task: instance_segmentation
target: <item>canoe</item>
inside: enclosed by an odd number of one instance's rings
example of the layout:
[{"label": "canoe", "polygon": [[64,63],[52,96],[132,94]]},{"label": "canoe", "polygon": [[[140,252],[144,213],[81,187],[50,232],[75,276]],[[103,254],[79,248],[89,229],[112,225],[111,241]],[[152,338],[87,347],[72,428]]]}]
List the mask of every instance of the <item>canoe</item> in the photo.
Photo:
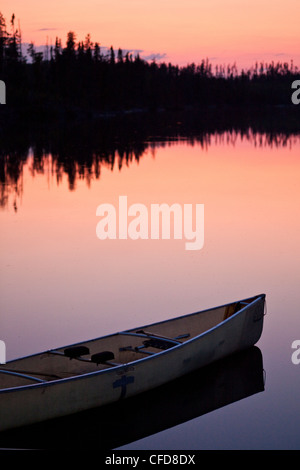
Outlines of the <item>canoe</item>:
[{"label": "canoe", "polygon": [[10,429],[77,413],[81,411],[103,406],[142,393],[160,386],[236,352],[249,348],[258,342],[262,333],[265,307],[265,293],[253,297],[178,317],[59,348],[44,351],[40,353],[9,361],[0,367],[0,431]]}]

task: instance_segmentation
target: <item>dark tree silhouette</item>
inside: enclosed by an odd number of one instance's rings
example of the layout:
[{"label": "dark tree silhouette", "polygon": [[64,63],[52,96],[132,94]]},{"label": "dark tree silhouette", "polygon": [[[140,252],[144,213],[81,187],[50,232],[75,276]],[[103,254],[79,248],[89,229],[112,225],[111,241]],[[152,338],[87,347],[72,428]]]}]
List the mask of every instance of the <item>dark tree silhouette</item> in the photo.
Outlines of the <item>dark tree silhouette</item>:
[{"label": "dark tree silhouette", "polygon": [[174,110],[191,108],[198,109],[209,106],[251,107],[256,106],[291,106],[291,82],[299,78],[299,70],[292,64],[277,62],[255,64],[249,69],[239,71],[237,65],[218,65],[214,67],[206,58],[199,64],[192,63],[182,67],[169,63],[142,60],[139,54],[134,55],[128,51],[124,53],[120,47],[116,54],[112,45],[109,49],[100,48],[100,44],[93,41],[88,33],[84,41],[77,41],[75,31],[68,32],[64,47],[60,38],[56,38],[54,47],[49,55],[36,52],[34,44],[29,44],[27,61],[22,55],[21,35],[19,30],[15,28],[15,15],[11,19],[10,31],[7,31],[5,19],[0,12],[0,79],[7,83],[7,103],[26,110],[32,115],[67,112],[75,114],[86,113],[94,115],[132,110],[154,111],[159,109]]}]

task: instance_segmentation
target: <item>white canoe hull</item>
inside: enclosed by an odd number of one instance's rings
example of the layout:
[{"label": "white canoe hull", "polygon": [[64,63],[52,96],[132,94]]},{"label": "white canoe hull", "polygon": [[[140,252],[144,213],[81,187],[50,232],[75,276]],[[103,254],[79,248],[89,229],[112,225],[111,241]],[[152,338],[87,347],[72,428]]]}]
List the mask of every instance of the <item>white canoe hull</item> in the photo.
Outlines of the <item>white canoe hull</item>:
[{"label": "white canoe hull", "polygon": [[[97,407],[152,389],[220,359],[233,353],[252,346],[257,343],[261,335],[263,327],[264,308],[265,296],[261,294],[238,312],[207,331],[180,344],[152,355],[146,356],[134,361],[108,368],[67,378],[1,389],[0,394],[0,430],[12,428],[71,414],[88,409]],[[8,370],[10,362],[5,366]],[[12,367],[15,361],[11,361]]]}]

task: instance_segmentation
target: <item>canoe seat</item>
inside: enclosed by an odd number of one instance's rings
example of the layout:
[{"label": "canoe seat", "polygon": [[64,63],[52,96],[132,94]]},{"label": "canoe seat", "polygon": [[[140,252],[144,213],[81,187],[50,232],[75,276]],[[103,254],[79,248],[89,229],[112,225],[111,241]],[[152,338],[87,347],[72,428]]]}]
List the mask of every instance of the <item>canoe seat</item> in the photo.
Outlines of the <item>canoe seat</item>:
[{"label": "canoe seat", "polygon": [[108,363],[109,365],[109,361],[113,360],[114,358],[115,357],[113,352],[109,351],[105,351],[91,355],[91,362],[93,362],[97,364],[103,364]]},{"label": "canoe seat", "polygon": [[88,348],[84,346],[76,346],[74,347],[70,347],[64,350],[64,355],[70,358],[71,359],[77,358],[84,355],[88,355],[90,353],[89,348]]}]

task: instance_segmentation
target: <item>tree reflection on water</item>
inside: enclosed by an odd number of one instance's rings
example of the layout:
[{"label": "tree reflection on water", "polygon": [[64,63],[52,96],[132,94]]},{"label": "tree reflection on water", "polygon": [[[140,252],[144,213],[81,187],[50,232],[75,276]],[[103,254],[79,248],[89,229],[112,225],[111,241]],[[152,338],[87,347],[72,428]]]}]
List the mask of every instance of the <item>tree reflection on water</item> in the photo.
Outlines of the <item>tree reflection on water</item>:
[{"label": "tree reflection on water", "polygon": [[123,167],[138,161],[150,151],[154,157],[156,149],[184,141],[189,145],[199,145],[205,150],[213,143],[217,143],[235,146],[237,139],[247,140],[254,147],[284,147],[291,146],[297,142],[300,134],[297,120],[285,118],[284,110],[277,110],[277,115],[272,111],[272,117],[263,115],[258,112],[249,117],[249,114],[208,109],[200,113],[189,112],[181,113],[160,113],[140,115],[132,114],[122,115],[98,120],[50,123],[36,123],[25,126],[24,122],[4,125],[0,129],[1,140],[0,155],[0,207],[6,208],[11,197],[13,207],[17,211],[17,201],[23,194],[23,167],[28,164],[32,175],[49,173],[54,176],[58,185],[67,175],[69,191],[75,190],[78,179],[84,179],[89,186],[93,180],[100,180],[102,167],[121,171]]}]

